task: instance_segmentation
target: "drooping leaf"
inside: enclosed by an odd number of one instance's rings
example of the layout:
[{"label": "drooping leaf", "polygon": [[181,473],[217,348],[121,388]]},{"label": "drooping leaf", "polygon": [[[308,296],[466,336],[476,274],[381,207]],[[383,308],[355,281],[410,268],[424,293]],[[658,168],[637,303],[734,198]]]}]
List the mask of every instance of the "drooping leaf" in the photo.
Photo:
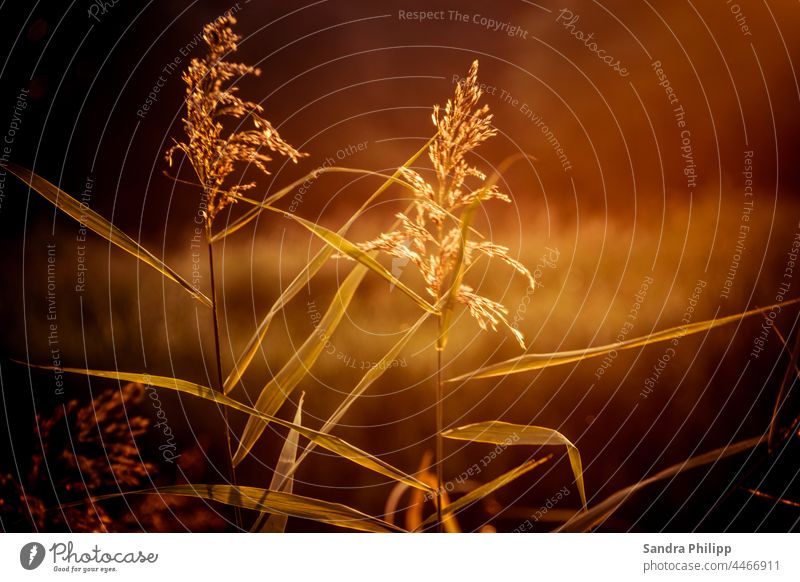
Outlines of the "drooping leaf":
[{"label": "drooping leaf", "polygon": [[[458,499],[458,500],[443,507],[442,512],[442,518],[456,513],[480,500],[506,485],[552,458],[552,454],[541,459],[529,461],[507,472],[493,480],[474,489]],[[416,529],[420,530],[424,530],[436,523],[437,518],[437,514],[433,513]]]},{"label": "drooping leaf", "polygon": [[91,497],[89,501],[96,502],[134,494],[173,495],[195,497],[246,509],[262,511],[321,522],[348,529],[376,533],[403,532],[403,529],[344,505],[284,492],[272,491],[253,487],[209,484],[186,484]]},{"label": "drooping leaf", "polygon": [[10,162],[7,169],[57,208],[89,229],[158,271],[167,278],[177,283],[196,299],[208,307],[211,307],[211,300],[198,290],[165,263],[144,248],[110,222],[59,188],[35,173]]},{"label": "drooping leaf", "polygon": [[[74,368],[57,368],[62,372],[93,376],[160,387],[196,396],[247,414],[264,422],[271,422],[292,430],[323,448],[366,468],[395,480],[426,491],[432,491],[430,487],[381,460],[335,436],[319,432],[258,411],[244,404],[208,387],[175,378],[147,374]],[[34,368],[56,370],[53,366],[44,366],[24,364]]]},{"label": "drooping leaf", "polygon": [[[255,404],[255,409],[267,415],[274,415],[320,356],[326,344],[339,324],[357,289],[366,272],[366,268],[361,265],[356,265],[341,284],[327,311],[318,323],[315,329],[275,376],[263,388]],[[235,467],[246,457],[267,426],[266,422],[256,417],[250,417],[247,423],[232,462]]]},{"label": "drooping leaf", "polygon": [[[294,463],[296,459],[298,444],[300,435],[295,430],[290,430],[283,446],[270,483],[269,490],[293,493],[294,477],[287,473]],[[254,527],[254,531],[260,531],[268,533],[284,533],[288,517],[284,514],[271,514],[262,528],[257,527],[267,514],[262,512]],[[304,395],[301,395],[293,421],[295,425],[302,425],[302,408]]]},{"label": "drooping leaf", "polygon": [[448,380],[448,382],[457,382],[469,379],[496,377],[547,368],[605,355],[614,351],[625,350],[680,338],[739,321],[748,317],[766,313],[778,307],[784,307],[800,302],[799,298],[717,319],[704,321],[676,327],[632,339],[596,347],[576,350],[536,354],[528,354],[485,367]]},{"label": "drooping leaf", "polygon": [[762,436],[749,439],[693,457],[683,462],[672,466],[638,483],[620,490],[593,506],[587,511],[577,514],[555,531],[562,532],[582,532],[587,531],[599,524],[615,512],[635,493],[641,489],[653,483],[673,477],[688,470],[714,463],[733,455],[753,448],[766,441]]},{"label": "drooping leaf", "polygon": [[561,433],[555,430],[538,426],[513,424],[500,421],[488,421],[472,424],[444,431],[441,436],[453,439],[504,445],[566,445],[569,459],[583,506],[587,506],[580,453],[575,445]]}]

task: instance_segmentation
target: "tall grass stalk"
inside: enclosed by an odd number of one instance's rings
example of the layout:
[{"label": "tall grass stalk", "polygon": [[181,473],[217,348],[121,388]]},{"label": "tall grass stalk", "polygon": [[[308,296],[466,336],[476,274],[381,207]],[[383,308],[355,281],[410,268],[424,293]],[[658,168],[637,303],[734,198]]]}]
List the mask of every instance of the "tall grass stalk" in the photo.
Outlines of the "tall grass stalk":
[{"label": "tall grass stalk", "polygon": [[[443,350],[437,348],[437,378],[436,401],[436,452],[435,456],[436,476],[436,503],[437,525],[437,533],[441,533],[443,525],[442,512],[443,475],[444,453],[443,437],[442,434],[444,429],[443,416],[444,412],[442,367]],[[440,337],[444,324],[442,316],[438,316]]]},{"label": "tall grass stalk", "polygon": [[[217,390],[224,395],[224,382],[223,378],[220,346],[219,315],[216,289],[214,256],[210,225],[205,229],[209,261],[209,274],[210,282],[215,356],[215,363],[217,374]],[[228,408],[223,406],[223,413],[228,461],[228,469],[231,483],[234,487],[238,487],[238,481],[235,467],[233,463],[233,450],[231,440],[231,428],[229,419]],[[240,506],[234,507],[237,528],[242,529],[243,521]]]},{"label": "tall grass stalk", "polygon": [[382,251],[393,257],[412,263],[422,276],[427,293],[437,307],[438,331],[436,341],[437,362],[436,367],[435,412],[436,532],[442,532],[443,518],[444,411],[443,351],[446,345],[450,317],[456,304],[465,305],[482,329],[496,330],[502,324],[508,328],[523,348],[523,335],[507,320],[508,310],[501,303],[480,295],[471,287],[462,283],[466,269],[481,257],[497,258],[524,276],[533,288],[533,280],[529,270],[508,254],[509,249],[485,239],[477,242],[468,240],[472,216],[479,205],[493,199],[510,202],[509,197],[499,191],[481,170],[471,164],[472,151],[497,133],[487,106],[477,104],[483,94],[477,79],[478,62],[474,60],[467,76],[456,85],[454,97],[446,102],[445,107],[434,106],[432,116],[437,132],[427,152],[436,178],[432,183],[412,168],[402,168],[402,177],[414,191],[412,207],[408,213],[397,213],[401,226],[372,240],[358,245],[362,251]]},{"label": "tall grass stalk", "polygon": [[[184,127],[187,138],[186,142],[176,142],[165,154],[171,166],[174,153],[179,150],[186,156],[203,191],[206,242],[208,250],[217,388],[221,394],[225,394],[220,345],[219,309],[216,286],[212,226],[219,212],[236,201],[237,194],[255,187],[254,183],[228,185],[228,180],[239,162],[251,165],[265,174],[269,174],[266,165],[271,159],[267,151],[279,152],[295,161],[303,155],[286,143],[270,123],[261,116],[263,109],[258,103],[246,101],[237,96],[231,84],[241,77],[250,74],[259,76],[260,70],[254,67],[225,60],[236,51],[240,37],[231,30],[237,19],[228,15],[220,18],[205,26],[203,36],[209,50],[203,58],[194,58],[182,76],[186,87]],[[223,407],[225,437],[228,454],[230,481],[234,487],[238,487],[227,407]],[[252,128],[224,134],[224,122],[231,119],[242,120],[238,126],[250,121]],[[243,525],[240,506],[235,506],[236,525],[241,530]]]}]

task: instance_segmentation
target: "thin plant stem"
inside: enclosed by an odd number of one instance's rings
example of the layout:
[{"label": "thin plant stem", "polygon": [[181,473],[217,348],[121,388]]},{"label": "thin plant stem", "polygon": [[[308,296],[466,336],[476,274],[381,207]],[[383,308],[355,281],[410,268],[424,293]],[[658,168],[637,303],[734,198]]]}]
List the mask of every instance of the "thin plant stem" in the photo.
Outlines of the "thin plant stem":
[{"label": "thin plant stem", "polygon": [[[220,342],[215,276],[213,252],[213,245],[211,241],[211,231],[209,223],[206,230],[207,245],[209,258],[209,265],[212,309],[214,338],[218,388],[221,393],[224,393],[224,384],[222,372]],[[228,414],[228,408],[226,405],[223,409],[226,440],[228,454],[230,477],[231,482],[234,487],[238,487],[236,472],[233,462],[233,453],[231,439],[231,432]],[[241,510],[238,506],[235,506],[235,519],[237,527],[241,530],[243,526]]]},{"label": "thin plant stem", "polygon": [[[443,476],[443,439],[442,435],[443,429],[443,391],[442,368],[442,351],[441,346],[437,346],[437,379],[436,402],[436,473],[437,485],[436,489],[437,533],[442,533],[443,524],[442,521],[442,498]],[[439,337],[441,338],[443,322],[441,315],[439,318]]]}]

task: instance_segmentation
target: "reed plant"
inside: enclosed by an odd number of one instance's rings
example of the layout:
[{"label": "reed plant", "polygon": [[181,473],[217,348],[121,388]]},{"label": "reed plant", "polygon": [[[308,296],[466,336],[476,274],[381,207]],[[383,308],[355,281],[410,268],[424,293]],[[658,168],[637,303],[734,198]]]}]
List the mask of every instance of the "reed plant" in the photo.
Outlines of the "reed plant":
[{"label": "reed plant", "polygon": [[[284,531],[288,517],[308,519],[349,529],[374,532],[440,530],[463,510],[536,468],[553,456],[539,454],[541,446],[557,446],[566,451],[582,504],[562,530],[588,530],[617,510],[632,493],[645,485],[760,445],[768,438],[759,436],[691,459],[588,507],[580,450],[568,437],[551,428],[507,423],[499,418],[449,429],[444,422],[444,391],[447,385],[483,378],[502,378],[697,334],[769,312],[774,305],[670,329],[613,344],[554,353],[530,353],[522,332],[509,322],[507,308],[469,283],[470,269],[482,259],[500,261],[524,278],[531,290],[536,285],[529,271],[506,247],[482,236],[472,222],[479,209],[488,215],[491,201],[511,201],[497,186],[500,173],[489,175],[474,165],[474,150],[497,133],[487,105],[479,105],[481,94],[476,60],[444,106],[432,108],[433,136],[391,175],[354,168],[321,167],[279,190],[256,196],[257,182],[239,184],[234,179],[241,164],[267,175],[272,155],[278,154],[298,163],[305,155],[288,144],[265,117],[262,105],[239,98],[235,84],[241,76],[260,74],[257,68],[229,61],[239,42],[232,17],[223,17],[204,28],[207,55],[192,60],[182,79],[186,83],[184,135],[165,152],[170,166],[177,166],[179,153],[188,163],[193,179],[183,180],[180,169],[173,178],[193,189],[202,208],[210,277],[210,297],[107,220],[34,172],[10,163],[9,171],[65,213],[174,282],[210,311],[216,360],[216,386],[207,386],[175,377],[145,373],[71,367],[65,372],[149,385],[211,401],[225,410],[225,432],[231,471],[231,482],[176,485],[90,496],[75,503],[97,503],[123,495],[144,494],[188,496],[217,502],[252,513],[251,531]],[[352,405],[374,385],[408,344],[433,319],[436,325],[436,376],[435,479],[402,470],[332,434]],[[220,356],[220,314],[214,270],[214,243],[234,234],[264,212],[285,217],[324,243],[267,310],[226,375]],[[384,278],[420,311],[418,318],[349,390],[331,415],[316,429],[304,423],[303,402],[315,394],[300,396],[289,421],[279,415],[292,394],[298,390],[339,325],[366,276]],[[411,527],[401,528],[390,517],[370,515],[351,507],[294,493],[294,474],[317,446],[387,478],[401,486],[436,500],[435,511]],[[271,323],[325,265],[339,256],[354,262],[313,331],[273,375],[263,380],[264,386],[252,405],[232,396],[259,350],[264,346]],[[328,172],[357,173],[380,179],[380,185],[337,231],[278,208],[278,203],[304,182]],[[452,502],[443,495],[445,439],[494,444],[535,447],[536,457],[488,482],[474,485],[469,492]],[[447,379],[443,359],[456,309],[465,309],[482,330],[507,330],[524,351],[523,355]],[[268,488],[238,484],[235,471],[271,423],[287,430]],[[346,236],[353,225],[388,188],[403,188],[411,202],[395,215],[396,223],[372,240],[355,244]],[[383,265],[381,255],[412,263],[420,281],[405,283]],[[248,419],[234,449],[227,411],[242,413]],[[215,219],[235,205],[244,209],[222,228],[216,228]],[[775,414],[772,442],[788,434]],[[429,180],[417,162],[426,153],[430,163]],[[237,525],[245,527],[244,517],[237,512]],[[799,300],[783,301],[783,309]]]},{"label": "reed plant", "polygon": [[496,330],[501,324],[511,332],[521,347],[525,347],[523,334],[508,321],[508,309],[500,303],[482,295],[463,282],[465,273],[480,257],[495,258],[504,262],[526,278],[531,289],[536,285],[528,269],[510,255],[507,247],[496,244],[482,236],[477,242],[469,237],[479,235],[472,226],[472,217],[480,205],[491,200],[510,201],[485,174],[470,162],[471,153],[496,133],[487,105],[477,106],[482,94],[478,81],[478,60],[472,63],[468,75],[456,85],[454,97],[446,102],[445,107],[434,106],[432,118],[436,133],[427,151],[435,180],[431,184],[417,171],[411,168],[400,168],[401,176],[414,189],[410,212],[397,213],[398,227],[358,246],[363,252],[378,251],[403,262],[413,264],[421,276],[427,296],[437,306],[436,375],[436,454],[435,458],[437,526],[440,532],[442,524],[444,401],[443,356],[453,310],[457,304],[465,306],[483,330]]}]

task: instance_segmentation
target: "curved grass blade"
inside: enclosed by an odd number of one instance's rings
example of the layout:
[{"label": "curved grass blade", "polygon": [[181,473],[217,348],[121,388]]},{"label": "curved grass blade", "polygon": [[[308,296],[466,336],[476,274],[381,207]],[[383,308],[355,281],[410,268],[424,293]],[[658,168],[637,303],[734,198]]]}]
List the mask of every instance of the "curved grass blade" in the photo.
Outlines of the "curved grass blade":
[{"label": "curved grass blade", "polygon": [[[407,183],[401,180],[395,175],[390,176],[379,172],[354,168],[334,167],[322,167],[314,170],[268,197],[231,223],[224,229],[212,236],[211,241],[216,242],[223,239],[237,231],[253,220],[264,210],[290,193],[296,188],[309,180],[317,179],[321,175],[327,173],[352,173],[375,176],[386,178],[384,189],[393,183],[397,183],[410,188]],[[374,199],[374,195],[369,199],[369,203]],[[250,203],[255,202],[247,199]],[[379,193],[383,191],[379,189]]]},{"label": "curved grass blade", "polygon": [[[287,476],[287,472],[295,462],[300,435],[295,430],[290,430],[283,446],[270,483],[269,490],[293,493],[294,476]],[[288,517],[287,515],[274,513],[270,515],[263,527],[259,526],[267,514],[262,512],[252,530],[268,533],[284,533]],[[293,421],[294,425],[302,425],[302,409],[304,393],[299,400]]]},{"label": "curved grass blade", "polygon": [[[375,255],[361,250],[354,244],[336,232],[290,213],[271,207],[267,207],[268,210],[282,214],[300,224],[335,250],[348,256],[366,267],[408,296],[423,309],[438,316],[439,311],[427,301],[397,279],[375,259]],[[241,197],[236,198],[254,203],[254,201]]]},{"label": "curved grass blade", "polygon": [[765,437],[757,437],[746,440],[702,454],[670,467],[638,483],[620,490],[610,496],[587,511],[578,514],[555,531],[562,532],[585,532],[599,524],[610,516],[637,491],[655,482],[667,479],[688,470],[717,462],[725,458],[753,448],[764,442]]},{"label": "curved grass blade", "polygon": [[[332,247],[325,244],[287,287],[260,323],[255,332],[248,342],[242,354],[224,382],[224,393],[229,393],[238,383],[255,356],[265,338],[273,317],[282,310],[289,301],[302,289],[306,286],[308,281],[316,274],[333,253]],[[352,222],[348,221],[340,232],[347,230]],[[367,206],[363,206],[357,214],[361,213]]]},{"label": "curved grass blade", "polygon": [[562,434],[555,430],[539,426],[513,424],[500,421],[488,421],[468,425],[444,431],[441,435],[446,438],[493,444],[516,445],[566,445],[569,459],[584,509],[587,506],[580,453],[576,446]]},{"label": "curved grass blade", "polygon": [[[752,495],[763,499],[767,499],[774,502],[789,506],[789,507],[800,508],[800,503],[782,497],[778,497],[774,495],[769,494],[759,490],[750,488],[744,488],[744,491]],[[398,486],[406,487],[403,485],[398,483]]]},{"label": "curved grass blade", "polygon": [[401,528],[347,506],[289,493],[273,491],[253,487],[209,484],[188,484],[171,486],[91,497],[90,501],[97,502],[133,494],[176,495],[200,498],[246,509],[262,511],[316,521],[348,529],[376,533],[405,532]]},{"label": "curved grass blade", "polygon": [[[417,531],[423,520],[423,512],[426,501],[430,502],[433,498],[432,494],[424,495],[420,490],[411,490],[410,497],[405,509],[405,526],[408,531]],[[437,487],[437,475],[429,470],[433,457],[432,452],[426,451],[421,458],[418,470],[414,475],[420,480],[434,487]],[[459,525],[455,516],[451,515],[443,520],[444,530],[448,533],[461,533]],[[450,499],[447,490],[441,490],[442,505],[450,505]]]},{"label": "curved grass blade", "polygon": [[[254,407],[258,411],[268,415],[274,415],[320,356],[327,342],[339,324],[357,289],[366,272],[366,268],[360,265],[356,265],[341,284],[329,307],[314,330],[280,370],[265,386],[260,393]],[[247,423],[232,462],[235,467],[246,457],[267,426],[266,422],[256,417],[250,417]]]},{"label": "curved grass blade", "polygon": [[[408,475],[398,469],[337,437],[298,425],[273,416],[264,414],[244,404],[208,387],[172,377],[156,376],[148,374],[73,368],[57,368],[62,372],[93,376],[131,382],[138,382],[146,385],[155,386],[193,395],[245,413],[266,423],[271,422],[295,431],[324,449],[366,468],[395,480],[425,491],[432,491],[431,487]],[[33,368],[49,370],[57,370],[52,366],[35,365],[18,362]]]},{"label": "curved grass blade", "polygon": [[485,367],[448,380],[449,383],[471,379],[497,377],[552,367],[604,355],[614,351],[625,350],[680,338],[739,321],[748,317],[765,313],[779,307],[784,307],[800,302],[800,297],[776,304],[717,319],[704,321],[682,326],[678,326],[629,340],[586,349],[536,354],[528,354]]},{"label": "curved grass blade", "polygon": [[398,507],[400,500],[405,492],[410,488],[406,485],[398,482],[392,489],[388,497],[384,507],[384,515],[387,522],[394,524],[395,520],[395,514],[398,513]]},{"label": "curved grass blade", "polygon": [[250,339],[244,350],[224,382],[224,393],[229,393],[239,382],[258,351],[265,338],[273,317],[282,310],[289,301],[302,289],[330,257],[333,251],[330,247],[324,246],[311,260],[287,287],[258,326],[254,334]]},{"label": "curved grass blade", "polygon": [[[531,460],[513,469],[491,481],[476,488],[458,499],[454,502],[443,507],[441,516],[445,517],[454,514],[480,500],[525,474],[534,468],[551,459],[553,455],[551,454],[539,460]],[[416,530],[424,530],[436,523],[437,514],[433,513],[418,526]]]},{"label": "curved grass blade", "polygon": [[[426,313],[418,320],[384,356],[377,361],[376,365],[371,368],[364,374],[359,382],[327,420],[319,432],[327,435],[338,423],[350,407],[389,367],[419,328],[430,315]],[[305,449],[297,460],[286,473],[286,480],[291,477],[303,461],[316,447],[312,441]]]},{"label": "curved grass blade", "polygon": [[107,220],[59,188],[35,173],[10,162],[7,169],[57,208],[89,229],[158,271],[167,278],[177,283],[196,299],[208,307],[212,307],[210,299],[194,287],[171,268]]},{"label": "curved grass blade", "polygon": [[[283,292],[256,329],[242,354],[233,367],[224,383],[224,393],[229,393],[238,383],[257,352],[265,337],[272,319],[307,283],[319,270],[333,254],[333,248],[328,245],[324,245]],[[361,206],[348,220],[338,232],[343,237],[355,221],[386,189],[400,177],[402,169],[409,167],[425,152],[434,139],[435,134],[428,142],[391,175]],[[260,212],[262,207],[254,207],[253,211]]]}]

